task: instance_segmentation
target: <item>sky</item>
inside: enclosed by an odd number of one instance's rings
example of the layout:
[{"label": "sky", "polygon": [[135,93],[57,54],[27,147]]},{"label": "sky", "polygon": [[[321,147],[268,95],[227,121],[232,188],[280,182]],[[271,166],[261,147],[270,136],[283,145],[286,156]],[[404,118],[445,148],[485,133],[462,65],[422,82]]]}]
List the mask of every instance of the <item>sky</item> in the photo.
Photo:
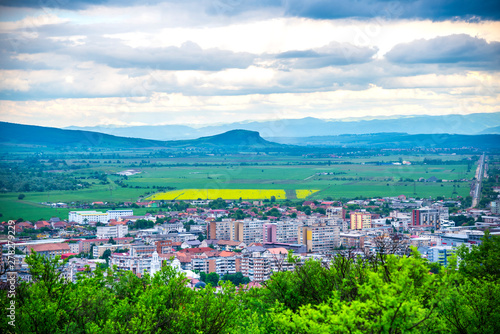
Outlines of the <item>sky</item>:
[{"label": "sky", "polygon": [[182,124],[192,126],[261,120],[295,119],[309,117],[325,119],[382,118],[415,115],[438,115],[500,112],[500,6],[497,1],[409,0],[405,1],[369,0],[344,1],[334,0],[213,0],[153,1],[117,0],[26,0],[0,1],[0,121],[56,127],[79,126],[121,126]]}]

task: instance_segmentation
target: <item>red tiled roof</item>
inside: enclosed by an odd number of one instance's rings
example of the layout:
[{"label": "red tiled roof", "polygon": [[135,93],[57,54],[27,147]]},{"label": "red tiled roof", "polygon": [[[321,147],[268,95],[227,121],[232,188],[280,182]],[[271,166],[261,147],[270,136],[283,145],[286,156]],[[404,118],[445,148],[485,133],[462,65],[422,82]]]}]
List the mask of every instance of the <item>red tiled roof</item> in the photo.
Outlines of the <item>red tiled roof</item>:
[{"label": "red tiled roof", "polygon": [[195,248],[187,248],[180,251],[178,252],[190,254],[197,253],[201,253],[206,252],[213,251],[213,249],[209,247],[199,247]]},{"label": "red tiled roof", "polygon": [[223,251],[219,253],[219,256],[224,257],[229,257],[234,255],[236,253],[228,251],[227,251]]},{"label": "red tiled roof", "polygon": [[285,248],[281,247],[276,247],[278,248],[269,248],[268,251],[272,254],[288,254],[288,252]]},{"label": "red tiled roof", "polygon": [[65,250],[69,251],[70,249],[68,244],[66,243],[52,243],[48,244],[45,244],[31,245],[27,247],[33,251],[39,252],[52,251]]},{"label": "red tiled roof", "polygon": [[75,253],[65,253],[61,255],[61,259],[65,259],[69,257],[69,256],[76,255],[78,254]]}]

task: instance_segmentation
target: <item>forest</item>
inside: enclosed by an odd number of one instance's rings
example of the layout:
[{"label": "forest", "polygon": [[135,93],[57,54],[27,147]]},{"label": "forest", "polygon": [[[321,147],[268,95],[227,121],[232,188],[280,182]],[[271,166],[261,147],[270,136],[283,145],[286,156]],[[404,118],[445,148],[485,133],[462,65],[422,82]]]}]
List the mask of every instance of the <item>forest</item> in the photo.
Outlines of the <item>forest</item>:
[{"label": "forest", "polygon": [[[456,252],[461,260],[458,265],[455,257],[446,268],[429,263],[413,248],[403,255],[391,254],[390,246],[370,256],[359,257],[348,251],[341,252],[329,261],[309,260],[302,262],[290,252],[287,259],[295,265],[294,271],[277,271],[262,287],[247,289],[243,284],[237,287],[227,280],[217,289],[208,284],[202,289],[186,287],[187,278],[166,265],[152,277],[145,274],[141,279],[130,272],[122,272],[111,269],[82,272],[76,283],[67,282],[60,270],[67,263],[58,258],[51,260],[34,253],[27,258],[33,282],[21,282],[16,288],[14,296],[3,290],[0,296],[0,332],[7,333],[257,333],[499,333],[500,327],[500,238],[486,233],[481,245],[470,248],[463,246]],[[15,301],[15,319],[7,317],[12,300]]]}]

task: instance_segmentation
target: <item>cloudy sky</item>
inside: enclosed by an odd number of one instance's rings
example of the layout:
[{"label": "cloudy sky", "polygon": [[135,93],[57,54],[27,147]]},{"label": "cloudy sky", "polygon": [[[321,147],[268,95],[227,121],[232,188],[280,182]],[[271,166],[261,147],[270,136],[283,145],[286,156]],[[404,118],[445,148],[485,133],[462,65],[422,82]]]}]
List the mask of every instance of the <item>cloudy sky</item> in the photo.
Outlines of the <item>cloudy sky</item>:
[{"label": "cloudy sky", "polygon": [[326,119],[393,117],[399,115],[438,115],[500,112],[500,7],[497,1],[410,0],[401,2],[369,0],[346,1],[332,0],[206,0],[160,1],[108,0],[17,0],[0,2],[0,121],[59,127],[71,126],[173,124],[200,125],[240,121],[314,117]]}]

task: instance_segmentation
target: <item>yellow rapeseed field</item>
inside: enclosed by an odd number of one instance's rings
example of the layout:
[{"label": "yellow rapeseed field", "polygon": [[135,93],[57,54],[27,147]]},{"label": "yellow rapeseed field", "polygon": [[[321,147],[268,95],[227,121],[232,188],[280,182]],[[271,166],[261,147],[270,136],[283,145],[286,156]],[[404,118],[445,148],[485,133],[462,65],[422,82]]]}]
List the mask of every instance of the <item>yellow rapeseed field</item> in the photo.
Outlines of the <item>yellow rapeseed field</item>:
[{"label": "yellow rapeseed field", "polygon": [[310,195],[320,190],[311,190],[303,189],[299,189],[297,190],[296,191],[296,195],[297,199],[304,199]]},{"label": "yellow rapeseed field", "polygon": [[[285,190],[273,189],[183,189],[181,190],[175,190],[167,192],[159,193],[152,195],[147,199],[154,200],[191,200],[204,199],[214,200],[218,198],[233,200],[241,199],[246,200],[256,200],[271,199],[272,195],[278,200],[282,200],[286,199],[286,195]],[[302,199],[319,190],[296,190],[297,198]]]}]

